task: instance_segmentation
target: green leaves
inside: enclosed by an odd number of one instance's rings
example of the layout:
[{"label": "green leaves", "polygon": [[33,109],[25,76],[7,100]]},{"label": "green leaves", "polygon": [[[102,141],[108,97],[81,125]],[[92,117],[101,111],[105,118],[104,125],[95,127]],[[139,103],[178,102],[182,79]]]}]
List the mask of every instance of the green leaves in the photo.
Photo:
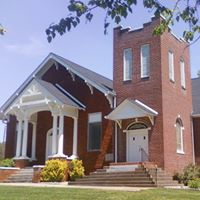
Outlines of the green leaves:
[{"label": "green leaves", "polygon": [[4,35],[6,31],[0,23],[0,35]]},{"label": "green leaves", "polygon": [[[81,18],[85,17],[85,20],[90,22],[94,17],[94,10],[100,9],[105,11],[104,26],[104,33],[105,35],[112,19],[116,24],[118,24],[129,15],[133,12],[132,7],[137,5],[137,0],[83,0],[70,0],[68,7],[68,16],[60,20],[59,24],[51,24],[46,31],[47,39],[50,43],[54,37],[55,38],[56,34],[62,35],[73,28],[75,28],[81,22]],[[183,31],[183,36],[186,41],[192,41],[196,36],[200,34],[200,23],[198,14],[200,5],[200,0],[189,0],[185,1],[181,0],[175,0],[173,6],[169,8],[162,3],[158,0],[143,0],[143,4],[146,9],[153,11],[155,16],[164,16],[165,20],[161,24],[155,28],[154,33],[155,35],[159,35],[163,33],[167,29],[169,25],[174,25],[175,22],[183,22],[188,25],[188,30]],[[4,34],[4,32],[0,25],[0,34]]]}]

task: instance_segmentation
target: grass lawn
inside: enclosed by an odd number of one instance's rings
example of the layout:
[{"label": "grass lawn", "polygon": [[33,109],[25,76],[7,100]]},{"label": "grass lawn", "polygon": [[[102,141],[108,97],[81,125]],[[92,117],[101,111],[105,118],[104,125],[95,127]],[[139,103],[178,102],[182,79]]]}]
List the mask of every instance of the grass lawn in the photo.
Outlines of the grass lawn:
[{"label": "grass lawn", "polygon": [[180,200],[200,200],[200,191],[177,190],[167,189],[156,189],[146,190],[138,192],[133,192],[111,191],[100,190],[88,189],[54,188],[19,187],[5,186],[0,186],[0,200],[38,200],[47,200],[51,199],[58,200],[65,200],[63,199],[72,200]]}]

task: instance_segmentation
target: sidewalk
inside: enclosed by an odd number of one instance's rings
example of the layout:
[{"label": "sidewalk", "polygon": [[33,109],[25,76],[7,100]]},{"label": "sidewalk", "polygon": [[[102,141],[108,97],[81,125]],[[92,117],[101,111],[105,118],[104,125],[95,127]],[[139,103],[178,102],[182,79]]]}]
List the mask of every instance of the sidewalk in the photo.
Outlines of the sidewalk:
[{"label": "sidewalk", "polygon": [[155,188],[138,187],[115,187],[97,186],[76,186],[68,185],[68,183],[67,182],[63,182],[61,183],[0,183],[0,186],[8,186],[31,187],[45,187],[62,188],[70,188],[87,189],[92,189],[109,190],[126,191],[139,191],[144,190],[153,189]]}]

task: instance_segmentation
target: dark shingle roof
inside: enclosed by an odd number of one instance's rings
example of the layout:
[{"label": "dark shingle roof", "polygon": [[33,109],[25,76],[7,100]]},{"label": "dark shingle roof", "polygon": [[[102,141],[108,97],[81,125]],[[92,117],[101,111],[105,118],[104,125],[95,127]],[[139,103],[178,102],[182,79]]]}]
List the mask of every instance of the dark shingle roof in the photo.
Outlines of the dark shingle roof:
[{"label": "dark shingle roof", "polygon": [[62,57],[55,54],[51,53],[53,55],[64,62],[67,66],[68,65],[76,71],[83,75],[85,77],[95,82],[95,83],[107,88],[107,89],[112,90],[113,90],[113,81],[95,72],[90,70],[75,63]]},{"label": "dark shingle roof", "polygon": [[200,78],[195,78],[193,79],[192,80],[192,93],[193,109],[193,113],[191,114],[196,115],[200,114]]}]

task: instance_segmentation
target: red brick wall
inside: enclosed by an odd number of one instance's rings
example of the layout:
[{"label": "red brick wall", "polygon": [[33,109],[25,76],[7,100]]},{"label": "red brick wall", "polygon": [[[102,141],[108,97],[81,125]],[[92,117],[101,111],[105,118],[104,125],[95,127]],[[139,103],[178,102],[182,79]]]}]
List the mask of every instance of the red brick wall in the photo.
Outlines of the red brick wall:
[{"label": "red brick wall", "polygon": [[[191,93],[190,68],[189,61],[189,49],[183,50],[186,44],[177,40],[172,34],[167,32],[160,36],[153,36],[152,32],[155,26],[161,22],[159,18],[155,19],[151,22],[144,25],[143,29],[130,31],[117,28],[114,31],[114,69],[113,73],[114,81],[114,89],[117,94],[117,104],[118,104],[127,98],[138,99],[159,113],[155,120],[155,124],[149,134],[149,155],[151,161],[156,161],[159,166],[162,167],[171,172],[181,169],[186,165],[192,161],[192,140],[190,119],[190,115],[192,110]],[[140,47],[144,44],[150,44],[150,77],[146,79],[141,79],[140,73]],[[126,48],[132,48],[133,56],[133,77],[131,81],[123,82],[123,50]],[[184,145],[185,155],[178,155],[176,152],[176,134],[174,125],[179,114],[181,116],[184,126]],[[174,50],[175,66],[175,83],[171,83],[169,80],[168,63],[168,50],[170,49]],[[181,87],[180,80],[180,66],[179,62],[181,57],[183,57],[185,61],[186,73],[186,88],[185,92]],[[124,148],[125,138],[119,132],[119,148]]]},{"label": "red brick wall", "polygon": [[16,117],[14,116],[10,116],[9,119],[9,121],[7,125],[6,139],[5,150],[5,158],[13,158],[15,156],[16,148],[16,139],[17,141],[16,132]]},{"label": "red brick wall", "polygon": [[[161,50],[160,37],[152,36],[152,32],[155,25],[159,23],[159,20],[155,20],[150,24],[146,24],[143,29],[132,31],[124,31],[117,27],[114,31],[114,68],[113,72],[114,82],[114,89],[117,94],[117,104],[118,104],[127,98],[137,99],[154,109],[159,113],[155,120],[155,125],[149,135],[149,153],[151,161],[157,161],[158,165],[163,167],[164,163],[163,152],[164,152],[163,145],[163,135],[162,131],[163,127],[162,118],[162,102],[161,69],[161,56],[160,52]],[[150,78],[141,79],[140,62],[140,47],[144,44],[150,44]],[[132,48],[133,56],[133,70],[132,81],[123,82],[123,50],[126,48]],[[119,148],[123,148],[124,142],[119,139]],[[120,132],[119,134],[119,138],[124,137]],[[120,161],[122,159],[119,157]]]},{"label": "red brick wall", "polygon": [[194,131],[193,129],[194,133],[194,143],[195,157],[195,161],[199,166],[200,164],[200,146],[199,148],[200,140],[200,118],[193,118],[193,125]]},{"label": "red brick wall", "polygon": [[[169,32],[165,32],[161,38],[161,49],[162,71],[162,83],[163,121],[164,143],[165,161],[165,168],[172,172],[182,170],[184,166],[192,162],[192,140],[191,117],[192,107],[191,88],[190,63],[189,48],[185,48],[188,44],[179,40],[173,35]],[[183,146],[185,154],[176,154],[176,130],[174,126],[179,114],[183,124],[184,128],[183,135]],[[174,55],[174,64],[175,82],[171,82],[169,79],[168,58],[168,52],[169,50],[173,51]],[[186,90],[182,89],[181,85],[180,68],[180,59],[183,58],[185,62],[186,88]]]}]

